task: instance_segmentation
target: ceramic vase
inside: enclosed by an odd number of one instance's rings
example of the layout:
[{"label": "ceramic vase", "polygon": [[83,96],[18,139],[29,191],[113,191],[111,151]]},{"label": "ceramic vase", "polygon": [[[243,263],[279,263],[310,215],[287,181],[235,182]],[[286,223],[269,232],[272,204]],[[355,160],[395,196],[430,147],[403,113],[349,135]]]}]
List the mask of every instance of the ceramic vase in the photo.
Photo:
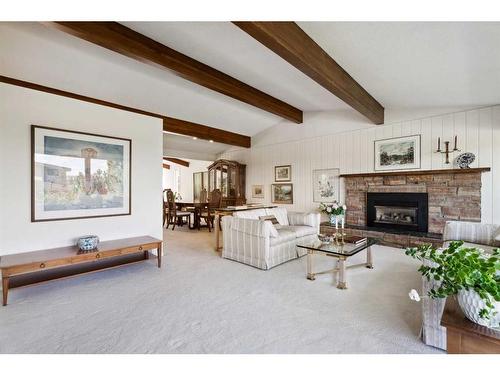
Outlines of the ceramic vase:
[{"label": "ceramic vase", "polygon": [[484,319],[479,316],[480,311],[485,307],[485,303],[480,297],[478,293],[472,289],[467,290],[463,289],[457,294],[457,300],[460,307],[466,317],[470,320],[480,325],[488,327],[498,328],[500,325],[500,302],[493,301],[493,305],[495,306],[496,314],[494,312],[490,313],[489,319]]}]

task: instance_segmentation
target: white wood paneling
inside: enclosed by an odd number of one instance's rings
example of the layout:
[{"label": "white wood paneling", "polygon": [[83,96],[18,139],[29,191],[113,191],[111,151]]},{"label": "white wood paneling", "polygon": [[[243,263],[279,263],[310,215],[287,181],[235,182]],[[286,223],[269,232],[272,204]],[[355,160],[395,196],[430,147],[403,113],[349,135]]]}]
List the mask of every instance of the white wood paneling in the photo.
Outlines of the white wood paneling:
[{"label": "white wood paneling", "polygon": [[[294,186],[294,204],[287,207],[291,210],[315,210],[319,204],[313,202],[312,191],[312,170],[316,169],[339,168],[341,173],[374,172],[374,140],[417,134],[421,134],[421,170],[452,168],[453,164],[445,165],[445,156],[435,153],[438,137],[441,137],[441,148],[444,149],[444,141],[450,141],[450,148],[454,148],[454,135],[458,136],[458,148],[463,152],[472,152],[477,156],[473,166],[492,167],[492,172],[483,174],[482,203],[482,221],[500,223],[500,151],[500,106],[495,106],[462,112],[373,127],[365,129],[290,142],[254,147],[250,149],[229,151],[221,155],[221,157],[240,161],[247,164],[247,194],[251,202],[250,186],[254,184],[265,184],[266,198],[260,201],[271,202],[270,186],[274,181],[274,165],[292,164],[292,182]],[[459,153],[450,155],[450,161],[454,160]],[[340,198],[344,199],[342,187]],[[309,126],[306,122],[301,126]]]}]

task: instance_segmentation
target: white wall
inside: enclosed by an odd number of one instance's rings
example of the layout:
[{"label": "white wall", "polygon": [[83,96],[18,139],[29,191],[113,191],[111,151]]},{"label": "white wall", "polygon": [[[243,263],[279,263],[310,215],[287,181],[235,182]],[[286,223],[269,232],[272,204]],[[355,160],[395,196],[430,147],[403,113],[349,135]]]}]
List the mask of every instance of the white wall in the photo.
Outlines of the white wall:
[{"label": "white wall", "polygon": [[[177,192],[177,188],[173,177],[174,171],[178,171],[180,178],[180,188],[179,192],[182,198],[182,201],[189,202],[193,202],[193,173],[200,172],[207,172],[207,167],[214,162],[212,161],[208,161],[189,159],[182,159],[190,163],[189,167],[182,166],[168,161],[166,163],[170,165],[170,170],[164,169],[164,188],[171,188],[175,192]],[[168,156],[172,156],[169,153]]]},{"label": "white wall", "polygon": [[[489,107],[393,123],[381,126],[370,126],[356,115],[315,114],[305,117],[304,125],[278,125],[252,139],[253,148],[245,150],[229,150],[220,157],[239,161],[247,164],[247,197],[251,197],[251,185],[264,183],[266,197],[262,202],[271,202],[271,186],[274,176],[274,166],[292,164],[292,181],[294,185],[294,204],[288,207],[293,210],[315,210],[318,204],[312,201],[312,169],[340,168],[341,173],[352,173],[373,172],[374,160],[374,140],[416,134],[422,134],[421,169],[426,170],[452,168],[452,165],[444,164],[444,156],[434,153],[438,138],[451,141],[454,135],[458,136],[459,149],[476,154],[476,160],[471,167],[491,167],[493,172],[483,173],[482,202],[482,218],[484,222],[500,222],[500,106]],[[339,129],[344,129],[350,127],[354,130],[333,134]],[[326,126],[330,126],[330,131],[328,136]]]},{"label": "white wall", "polygon": [[[74,244],[76,238],[88,234],[96,234],[103,240],[146,235],[162,238],[162,216],[161,203],[162,173],[162,121],[158,119],[23,88],[0,83],[0,255]],[[30,124],[43,125],[59,128],[127,138],[132,139],[132,214],[125,216],[31,223],[30,218]]]}]

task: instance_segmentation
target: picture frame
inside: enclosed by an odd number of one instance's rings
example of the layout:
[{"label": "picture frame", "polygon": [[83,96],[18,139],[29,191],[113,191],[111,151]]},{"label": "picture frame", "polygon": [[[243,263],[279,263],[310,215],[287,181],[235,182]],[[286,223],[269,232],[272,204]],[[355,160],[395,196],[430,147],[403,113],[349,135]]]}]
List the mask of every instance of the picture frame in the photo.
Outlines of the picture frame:
[{"label": "picture frame", "polygon": [[328,169],[321,169],[313,170],[312,176],[313,182],[313,202],[322,203],[327,203],[341,200],[339,196],[340,190],[340,177],[339,179],[340,172],[340,168],[332,168]]},{"label": "picture frame", "polygon": [[130,139],[36,125],[31,125],[31,222],[79,219],[131,215],[131,179],[132,143]]},{"label": "picture frame", "polygon": [[283,204],[293,204],[293,184],[272,184],[272,203]]},{"label": "picture frame", "polygon": [[281,166],[275,166],[275,182],[291,182],[291,165],[283,165]]},{"label": "picture frame", "polygon": [[252,198],[264,199],[264,185],[252,185]]},{"label": "picture frame", "polygon": [[408,136],[398,137],[374,141],[374,170],[377,171],[398,170],[419,169],[421,168],[421,135],[412,135]]}]

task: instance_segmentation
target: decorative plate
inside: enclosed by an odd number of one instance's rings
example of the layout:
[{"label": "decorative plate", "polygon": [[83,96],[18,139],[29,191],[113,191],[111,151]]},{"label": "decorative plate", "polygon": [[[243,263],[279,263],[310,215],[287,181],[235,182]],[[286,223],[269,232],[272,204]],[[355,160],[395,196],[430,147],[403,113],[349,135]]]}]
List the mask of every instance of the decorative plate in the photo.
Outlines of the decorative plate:
[{"label": "decorative plate", "polygon": [[470,164],[472,164],[473,163],[475,159],[475,155],[473,153],[467,152],[459,155],[456,160],[458,166],[462,169],[470,168]]}]

